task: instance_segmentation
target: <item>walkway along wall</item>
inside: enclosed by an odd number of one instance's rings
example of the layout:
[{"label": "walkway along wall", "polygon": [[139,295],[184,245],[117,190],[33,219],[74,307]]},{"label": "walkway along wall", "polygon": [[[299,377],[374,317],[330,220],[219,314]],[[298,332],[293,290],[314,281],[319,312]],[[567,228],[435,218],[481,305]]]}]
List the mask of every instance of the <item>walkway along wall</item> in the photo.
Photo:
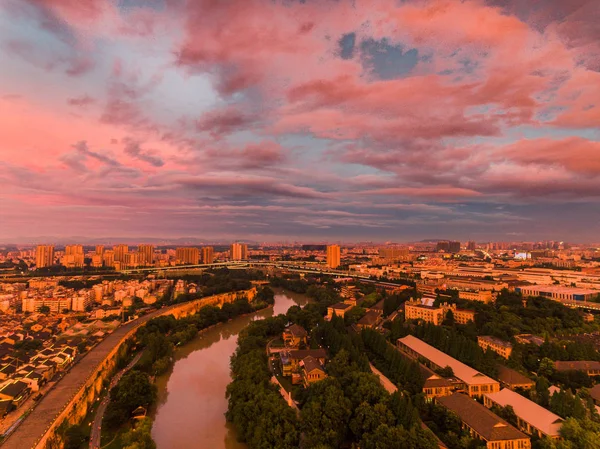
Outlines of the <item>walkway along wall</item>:
[{"label": "walkway along wall", "polygon": [[[83,420],[102,389],[103,383],[114,371],[118,358],[119,352],[125,342],[134,335],[138,328],[144,325],[151,319],[161,316],[172,315],[179,318],[197,313],[201,308],[210,305],[219,307],[226,303],[230,303],[241,297],[245,297],[250,301],[256,296],[256,287],[248,290],[215,295],[184,303],[174,305],[155,311],[117,329],[112,335],[120,331],[124,334],[116,341],[112,343],[112,347],[108,353],[89,374],[81,386],[75,391],[70,391],[72,397],[68,399],[59,391],[51,391],[44,397],[30,415],[0,446],[4,449],[61,449],[64,445],[61,433],[62,427],[77,424]],[[44,410],[44,401],[54,402],[58,398],[68,400],[53,420]],[[65,383],[74,382],[81,384],[76,377],[82,373],[74,373],[76,366],[57,384],[56,389],[63,385],[71,386]],[[92,352],[109,339],[111,335],[78,362],[79,366],[90,357]],[[52,411],[56,412],[56,403]],[[125,327],[129,328],[123,333]]]}]

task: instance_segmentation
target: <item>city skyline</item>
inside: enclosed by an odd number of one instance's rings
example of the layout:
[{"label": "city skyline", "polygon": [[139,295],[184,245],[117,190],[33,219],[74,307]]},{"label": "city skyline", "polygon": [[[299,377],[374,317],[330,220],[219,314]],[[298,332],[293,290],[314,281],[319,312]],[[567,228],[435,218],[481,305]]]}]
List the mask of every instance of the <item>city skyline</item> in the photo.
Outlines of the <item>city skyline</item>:
[{"label": "city skyline", "polygon": [[0,57],[4,63],[0,80],[0,242],[8,244],[69,242],[73,244],[104,240],[153,243],[157,240],[198,239],[207,242],[278,242],[416,241],[436,238],[483,241],[527,241],[550,240],[591,243],[600,241],[600,37],[595,20],[597,6],[592,0],[529,2],[516,0],[422,1],[259,1],[92,0],[83,2],[6,0],[0,7]]}]

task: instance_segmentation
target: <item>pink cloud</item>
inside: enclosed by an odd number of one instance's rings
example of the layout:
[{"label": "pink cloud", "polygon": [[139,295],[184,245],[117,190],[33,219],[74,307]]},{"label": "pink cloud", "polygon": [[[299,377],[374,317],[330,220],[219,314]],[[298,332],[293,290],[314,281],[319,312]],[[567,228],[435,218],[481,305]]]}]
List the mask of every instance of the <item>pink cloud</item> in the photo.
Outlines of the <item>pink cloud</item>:
[{"label": "pink cloud", "polygon": [[519,164],[534,164],[561,167],[569,171],[586,175],[600,175],[600,142],[592,141],[578,137],[571,137],[562,139],[550,139],[546,138],[534,139],[523,139],[511,145],[505,146],[497,150],[496,155]]}]

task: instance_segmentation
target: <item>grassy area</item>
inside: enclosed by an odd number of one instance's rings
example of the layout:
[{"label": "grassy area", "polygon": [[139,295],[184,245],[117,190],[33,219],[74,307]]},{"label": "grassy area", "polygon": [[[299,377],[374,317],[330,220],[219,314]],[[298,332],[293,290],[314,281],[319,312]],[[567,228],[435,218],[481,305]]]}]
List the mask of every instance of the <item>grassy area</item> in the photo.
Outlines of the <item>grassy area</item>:
[{"label": "grassy area", "polygon": [[108,431],[103,428],[101,439],[101,445],[102,449],[120,449],[124,446],[121,440],[122,436],[130,430],[131,426],[128,424],[121,427],[116,432],[112,431],[112,432]]}]

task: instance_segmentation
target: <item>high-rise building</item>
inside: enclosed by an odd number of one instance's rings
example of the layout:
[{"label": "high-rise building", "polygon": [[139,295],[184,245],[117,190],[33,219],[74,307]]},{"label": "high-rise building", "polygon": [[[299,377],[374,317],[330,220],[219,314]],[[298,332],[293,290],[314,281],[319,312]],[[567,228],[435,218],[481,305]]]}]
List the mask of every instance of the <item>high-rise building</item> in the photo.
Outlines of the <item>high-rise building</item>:
[{"label": "high-rise building", "polygon": [[95,254],[101,256],[103,256],[104,252],[104,245],[96,245],[95,250]]},{"label": "high-rise building", "polygon": [[214,251],[213,247],[207,246],[209,247],[203,247],[202,250],[202,263],[206,264],[210,264],[214,262]]},{"label": "high-rise building", "polygon": [[147,266],[152,265],[154,257],[154,246],[148,244],[138,245],[139,261],[140,265]]},{"label": "high-rise building", "polygon": [[84,258],[85,260],[84,250],[82,245],[67,245],[65,248],[65,252],[61,260],[62,265],[68,268],[79,268],[84,266]]},{"label": "high-rise building", "polygon": [[40,268],[52,266],[54,263],[54,246],[50,245],[38,245],[36,248],[36,267]]},{"label": "high-rise building", "polygon": [[460,252],[461,247],[461,243],[458,241],[441,241],[437,242],[437,248],[436,246],[437,251],[442,251],[448,253],[456,253]]},{"label": "high-rise building", "polygon": [[335,268],[339,267],[340,263],[340,246],[338,245],[328,245],[327,248],[327,266],[330,268]]},{"label": "high-rise building", "polygon": [[129,251],[128,245],[122,244],[117,245],[113,246],[114,256],[114,261],[117,262],[124,262],[125,260],[125,256]]},{"label": "high-rise building", "polygon": [[230,259],[233,260],[247,260],[248,256],[248,248],[247,244],[241,243],[232,243],[230,249]]},{"label": "high-rise building", "polygon": [[176,259],[178,263],[183,264],[191,264],[196,265],[199,261],[199,252],[198,248],[192,247],[181,247],[176,249]]},{"label": "high-rise building", "polygon": [[114,267],[115,263],[115,254],[113,250],[105,250],[103,254],[103,258],[104,266],[107,267]]},{"label": "high-rise building", "polygon": [[126,253],[123,261],[121,264],[121,269],[126,268],[135,268],[142,264],[140,262],[141,254],[139,253],[132,252],[130,253]]},{"label": "high-rise building", "polygon": [[409,248],[386,247],[387,248],[379,248],[378,252],[380,258],[385,259],[386,262],[390,262],[405,259],[409,256]]},{"label": "high-rise building", "polygon": [[470,251],[475,251],[477,247],[477,246],[475,241],[469,241],[467,244],[467,249]]}]

